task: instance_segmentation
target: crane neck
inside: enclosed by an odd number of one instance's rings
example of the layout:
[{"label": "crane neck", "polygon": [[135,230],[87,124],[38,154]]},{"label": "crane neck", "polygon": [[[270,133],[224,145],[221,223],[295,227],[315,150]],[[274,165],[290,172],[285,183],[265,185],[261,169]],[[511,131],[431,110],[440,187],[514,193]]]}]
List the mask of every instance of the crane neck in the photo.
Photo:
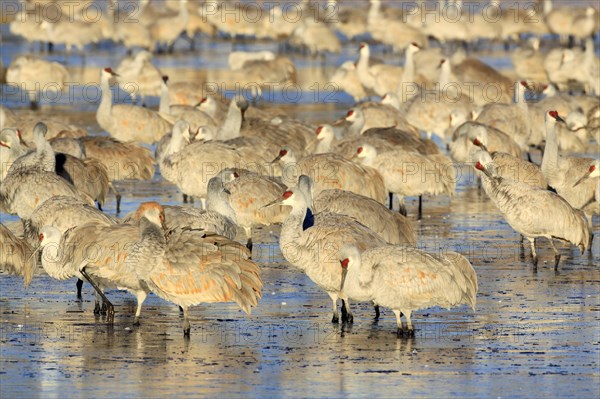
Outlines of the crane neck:
[{"label": "crane neck", "polygon": [[558,170],[559,156],[559,149],[556,131],[556,124],[546,120],[546,143],[542,160],[541,167],[542,171],[547,178],[550,176],[554,175],[554,171]]},{"label": "crane neck", "polygon": [[311,266],[307,263],[299,261],[303,259],[310,259],[312,254],[299,244],[304,232],[303,226],[307,211],[307,206],[305,201],[297,201],[292,208],[292,210],[288,216],[284,221],[282,227],[279,242],[284,258],[294,265],[303,270]]},{"label": "crane neck", "polygon": [[329,133],[320,140],[317,146],[315,153],[317,154],[326,153],[330,152],[331,146],[333,142],[335,136],[332,131],[331,135]]},{"label": "crane neck", "polygon": [[222,125],[219,129],[217,133],[217,138],[220,140],[227,140],[235,138],[240,137],[240,134],[242,122],[242,116],[240,108],[235,104],[235,99],[231,99],[232,103],[230,104],[226,118]]},{"label": "crane neck", "polygon": [[439,86],[440,90],[444,90],[444,88],[448,85],[450,81],[451,69],[450,63],[447,59],[441,66],[439,81]]},{"label": "crane neck", "polygon": [[112,107],[112,92],[110,88],[108,78],[103,76],[100,83],[101,93],[101,99],[100,104],[97,111],[97,115],[105,118],[109,118],[111,113]]},{"label": "crane neck", "polygon": [[65,263],[65,257],[61,255],[64,250],[61,240],[47,243],[43,248],[41,256],[42,266],[48,275],[53,278],[59,280],[63,280],[71,278],[75,275],[74,271],[69,267],[72,263]]},{"label": "crane neck", "polygon": [[224,191],[216,192],[209,190],[207,194],[206,200],[206,204],[207,210],[216,212],[230,219],[233,223],[237,225],[237,219],[235,210],[231,206],[228,200],[227,195]]},{"label": "crane neck", "polygon": [[168,114],[170,113],[170,101],[168,84],[164,82],[161,86],[160,98],[159,107],[159,113]]},{"label": "crane neck", "polygon": [[348,131],[349,135],[353,136],[357,136],[361,134],[366,123],[364,114],[361,110],[357,109],[356,108],[355,113],[356,119],[351,123],[348,129]]}]

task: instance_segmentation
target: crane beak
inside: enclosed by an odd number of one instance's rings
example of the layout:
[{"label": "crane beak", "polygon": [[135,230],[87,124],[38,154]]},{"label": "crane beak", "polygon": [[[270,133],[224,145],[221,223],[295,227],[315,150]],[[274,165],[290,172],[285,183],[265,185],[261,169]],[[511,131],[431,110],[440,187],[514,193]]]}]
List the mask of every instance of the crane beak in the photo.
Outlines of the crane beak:
[{"label": "crane beak", "polygon": [[340,291],[343,291],[344,286],[348,270],[347,268],[342,268],[342,275],[341,280]]},{"label": "crane beak", "polygon": [[272,160],[271,163],[275,163],[279,161],[280,161],[283,156],[283,155],[280,154]]},{"label": "crane beak", "polygon": [[27,262],[30,262],[33,257],[41,250],[41,245],[38,245],[36,248],[29,257],[28,256]]},{"label": "crane beak", "polygon": [[223,192],[229,195],[231,195],[231,193],[228,189],[224,188],[223,187]]},{"label": "crane beak", "polygon": [[574,187],[578,186],[578,185],[584,181],[590,176],[591,172],[588,171],[585,175],[580,178],[573,186]]},{"label": "crane beak", "polygon": [[260,208],[261,209],[267,208],[274,205],[281,203],[283,199],[282,197],[279,197],[265,205]]}]

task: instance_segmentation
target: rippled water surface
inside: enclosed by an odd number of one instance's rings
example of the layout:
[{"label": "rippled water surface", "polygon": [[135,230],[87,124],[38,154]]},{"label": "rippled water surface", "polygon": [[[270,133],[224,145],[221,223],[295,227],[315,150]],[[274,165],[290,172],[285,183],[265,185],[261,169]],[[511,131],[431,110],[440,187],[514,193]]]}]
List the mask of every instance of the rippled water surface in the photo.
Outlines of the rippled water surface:
[{"label": "rippled water surface", "polygon": [[[537,273],[531,268],[528,245],[523,254],[518,237],[483,193],[478,191],[470,173],[465,168],[456,195],[451,198],[424,198],[424,219],[416,222],[416,201],[406,204],[417,231],[419,246],[431,251],[450,248],[465,254],[475,267],[480,282],[475,312],[465,307],[448,310],[434,308],[413,313],[416,332],[414,339],[397,339],[394,314],[385,308],[381,320],[374,322],[371,305],[354,303],[355,323],[351,326],[331,325],[330,298],[282,258],[277,244],[279,227],[256,228],[254,259],[260,263],[265,286],[262,300],[249,317],[229,303],[193,307],[191,340],[183,339],[182,318],[177,307],[150,294],[145,303],[139,328],[132,325],[136,299],[125,292],[112,291],[107,294],[116,307],[114,327],[93,314],[93,290],[86,283],[83,302],[75,299],[75,280],[56,282],[40,271],[29,288],[23,289],[21,278],[0,275],[0,397],[190,397],[340,396],[441,397],[460,396],[483,397],[598,397],[600,393],[599,351],[600,281],[600,227],[594,218],[595,239],[592,256],[562,244],[560,269],[554,272],[552,250],[542,239],[539,246],[540,264]],[[155,62],[171,74],[190,79],[212,76],[225,66],[229,43],[204,41],[196,53],[179,52],[173,57],[158,57]],[[153,181],[118,183],[123,195],[123,214],[135,209],[143,200],[157,200],[163,203],[180,204],[180,193],[157,174]],[[336,94],[337,103],[311,104],[310,97],[285,107],[297,117],[316,122],[331,121],[340,116],[351,100],[344,94]],[[336,64],[356,57],[355,46],[346,46],[341,56],[326,59],[324,69],[319,61],[296,56],[300,83],[325,82]],[[79,57],[74,55],[70,69],[85,81],[96,81],[99,67],[114,65],[123,54],[101,46],[88,54],[85,68],[78,67]],[[78,100],[74,103],[44,108],[44,112],[61,114],[99,134],[94,115],[96,104]],[[2,25],[4,66],[16,54],[29,49],[27,45],[6,34],[6,25]],[[511,65],[508,57],[497,49],[483,54],[497,66]],[[25,105],[16,95],[6,101],[12,108]],[[115,213],[114,197],[109,196],[106,212]],[[258,49],[265,45],[240,44],[243,48]],[[14,216],[0,215],[4,223],[16,220]]]}]

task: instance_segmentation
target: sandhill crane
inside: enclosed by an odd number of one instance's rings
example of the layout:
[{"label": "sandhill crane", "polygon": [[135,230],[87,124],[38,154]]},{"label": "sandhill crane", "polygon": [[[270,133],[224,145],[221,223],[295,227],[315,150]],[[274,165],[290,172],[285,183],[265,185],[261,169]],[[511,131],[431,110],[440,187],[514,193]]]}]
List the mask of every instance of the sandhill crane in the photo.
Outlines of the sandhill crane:
[{"label": "sandhill crane", "polygon": [[[207,208],[203,210],[188,206],[171,206],[163,205],[163,209],[166,217],[165,225],[168,231],[178,228],[186,228],[197,229],[215,233],[231,240],[235,239],[237,231],[237,220],[235,211],[229,204],[228,199],[229,191],[224,188],[222,180],[219,176],[215,176],[208,181],[206,204]],[[123,218],[123,223],[138,222],[134,218],[138,213],[135,211]]]},{"label": "sandhill crane", "polygon": [[165,134],[171,130],[171,125],[157,113],[146,108],[125,104],[112,105],[112,93],[109,85],[109,81],[111,77],[116,75],[111,68],[104,68],[101,72],[100,84],[102,92],[102,98],[96,114],[97,123],[112,136],[121,141],[137,141],[145,143],[153,143],[158,141]]},{"label": "sandhill crane", "polygon": [[21,145],[17,131],[17,129],[11,128],[5,128],[0,133],[0,158],[3,160],[0,164],[0,181],[2,181],[6,176],[15,160],[16,160],[27,152],[27,148]]},{"label": "sandhill crane", "polygon": [[297,186],[306,197],[311,211],[318,216],[320,212],[338,213],[352,217],[379,235],[390,244],[403,244],[416,245],[416,236],[409,220],[404,216],[389,210],[382,204],[370,198],[348,191],[336,189],[330,190],[324,190],[313,200],[313,182],[309,176],[300,175]]},{"label": "sandhill crane", "polygon": [[195,131],[204,126],[217,128],[217,124],[213,117],[206,108],[206,106],[202,107],[204,103],[208,101],[208,99],[204,98],[197,104],[193,106],[180,104],[171,105],[171,99],[170,88],[168,84],[168,76],[162,76],[163,81],[161,89],[161,93],[159,107],[159,112],[160,116],[169,122],[174,124],[178,119],[182,119],[188,122]]},{"label": "sandhill crane", "polygon": [[274,206],[266,208],[262,206],[280,197],[282,192],[287,188],[284,185],[264,176],[246,170],[234,169],[225,169],[220,173],[225,183],[225,187],[229,192],[229,204],[234,209],[237,219],[238,226],[244,229],[247,241],[246,247],[251,251],[253,246],[252,235],[252,227],[256,225],[266,225],[279,224],[284,221],[288,214],[287,207],[282,206],[278,207]]},{"label": "sandhill crane", "polygon": [[367,97],[367,94],[358,77],[356,65],[353,61],[347,61],[340,66],[329,79],[330,82],[334,84],[340,89],[346,92],[353,97],[354,101],[357,102]]},{"label": "sandhill crane", "polygon": [[548,82],[548,77],[543,65],[544,59],[543,54],[539,51],[540,43],[539,37],[532,37],[527,40],[527,46],[517,49],[512,53],[511,58],[516,73],[519,78],[538,83],[543,83]]},{"label": "sandhill crane", "polygon": [[121,195],[116,189],[113,184],[114,181],[127,180],[150,180],[154,175],[154,162],[150,150],[147,148],[132,142],[122,142],[110,137],[98,136],[82,137],[80,140],[85,149],[86,156],[90,159],[95,159],[102,163],[108,172],[109,186],[116,196],[116,212],[120,212]]},{"label": "sandhill crane", "polygon": [[238,51],[234,51],[229,54],[228,59],[228,65],[231,70],[237,70],[242,69],[245,63],[251,61],[257,60],[261,60],[270,61],[275,59],[275,54],[270,51],[260,51],[250,52]]},{"label": "sandhill crane", "polygon": [[293,187],[298,180],[299,176],[303,174],[311,177],[315,184],[314,196],[318,196],[323,189],[342,189],[369,197],[381,203],[385,203],[386,197],[386,191],[383,179],[375,169],[363,167],[336,154],[329,153],[309,155],[297,161],[295,154],[290,148],[284,147],[273,161],[282,163],[282,181],[289,187]]},{"label": "sandhill crane", "polygon": [[167,180],[177,185],[184,195],[200,198],[203,203],[206,196],[206,185],[198,183],[209,180],[218,175],[222,169],[242,166],[250,162],[242,157],[237,150],[218,142],[195,142],[184,146],[184,132],[189,130],[186,121],[178,121],[174,127],[169,149],[164,156],[160,167],[161,175]]},{"label": "sandhill crane", "polygon": [[[371,300],[378,305],[392,309],[396,317],[397,325],[397,336],[414,336],[414,328],[411,321],[412,311],[437,306],[448,309],[465,303],[475,310],[478,283],[476,272],[468,260],[460,254],[450,251],[435,256],[412,247],[387,245],[382,247],[371,248],[361,252],[354,244],[342,247],[338,256],[340,262],[342,279],[341,289],[344,296],[364,301]],[[403,314],[406,319],[406,328],[404,328],[401,318]]]},{"label": "sandhill crane", "polygon": [[162,74],[159,69],[154,66],[151,61],[153,55],[149,51],[141,50],[133,57],[126,57],[120,62],[115,71],[118,77],[117,79],[120,88],[130,94],[134,102],[139,97],[143,101],[145,96],[158,96],[161,94],[162,80]]},{"label": "sandhill crane", "polygon": [[507,103],[511,101],[511,94],[514,83],[507,77],[502,74],[492,67],[475,58],[469,58],[461,57],[459,53],[452,58],[452,72],[461,86],[462,93],[467,93],[473,100],[475,106],[483,106],[492,102],[500,102]]},{"label": "sandhill crane", "polygon": [[34,128],[34,143],[36,148],[35,151],[29,152],[14,160],[9,173],[14,170],[28,168],[37,168],[46,171],[54,171],[55,167],[55,154],[50,144],[46,138],[47,128],[44,123],[40,122]]},{"label": "sandhill crane", "polygon": [[67,154],[79,159],[81,160],[86,159],[85,148],[79,139],[66,137],[61,137],[50,140],[50,143],[55,153]]},{"label": "sandhill crane", "polygon": [[190,335],[188,307],[204,302],[236,302],[245,313],[250,313],[250,308],[256,306],[261,295],[262,283],[258,266],[247,258],[247,254],[235,243],[228,240],[220,240],[216,242],[202,231],[183,229],[177,229],[166,234],[163,230],[165,217],[161,206],[156,203],[143,203],[140,208],[144,213],[139,222],[139,238],[129,252],[125,265],[158,296],[182,307],[184,316],[184,335]]},{"label": "sandhill crane", "polygon": [[497,128],[513,138],[525,152],[528,150],[528,144],[531,128],[527,103],[525,98],[526,90],[528,86],[527,82],[523,81],[515,83],[515,104],[493,103],[486,105],[478,116],[476,121],[483,124]]},{"label": "sandhill crane", "polygon": [[[522,183],[534,188],[547,189],[548,185],[547,181],[541,169],[538,165],[508,153],[500,152],[489,152],[485,146],[479,140],[475,139],[473,144],[479,147],[484,151],[489,153],[494,163],[497,176],[510,180]],[[476,152],[471,152],[472,157]]]},{"label": "sandhill crane", "polygon": [[397,51],[403,49],[411,43],[416,43],[422,46],[427,45],[427,37],[418,29],[411,26],[401,19],[396,19],[386,10],[385,16],[381,11],[381,0],[371,0],[368,15],[368,29],[374,39],[391,46]]},{"label": "sandhill crane", "polygon": [[392,92],[384,95],[381,103],[369,102],[361,104],[349,110],[344,119],[350,123],[349,134],[361,134],[373,128],[394,127],[412,134],[417,138],[420,137],[418,130],[408,121],[400,110],[391,105],[386,103],[386,97],[395,95]]},{"label": "sandhill crane", "polygon": [[161,45],[165,45],[169,53],[172,53],[175,42],[185,30],[189,19],[189,13],[187,4],[187,0],[179,0],[179,10],[178,14],[173,16],[169,15],[162,16],[154,20],[154,21],[149,27],[151,37],[155,44],[154,50],[158,52],[161,50]]},{"label": "sandhill crane", "polygon": [[[310,279],[327,292],[333,303],[333,323],[339,323],[339,316],[337,308],[337,300],[340,294],[341,278],[336,260],[336,255],[343,246],[352,243],[363,249],[385,245],[385,241],[380,236],[350,217],[334,213],[322,212],[318,220],[314,220],[305,227],[305,219],[308,207],[307,199],[297,187],[283,193],[281,197],[266,205],[270,206],[276,204],[290,205],[292,209],[282,226],[279,242],[283,257],[294,266],[305,272]],[[346,319],[350,306],[347,300],[342,307],[342,321],[351,321]]]},{"label": "sandhill crane", "polygon": [[8,174],[0,186],[0,209],[8,213],[17,215],[22,219],[28,219],[36,207],[51,197],[59,195],[69,196],[83,200],[87,203],[93,205],[93,201],[88,197],[82,194],[72,185],[54,173],[34,168],[20,168]]},{"label": "sandhill crane", "polygon": [[72,48],[76,48],[82,53],[82,57],[85,58],[84,47],[89,44],[99,42],[103,36],[101,23],[93,23],[88,21],[69,18],[63,18],[52,22],[45,20],[40,24],[40,28],[46,31],[48,41],[54,44],[64,44],[68,56],[70,56]]},{"label": "sandhill crane", "polygon": [[596,179],[600,176],[600,160],[594,160],[590,165],[588,170],[574,185],[574,187],[577,186],[588,179],[595,181],[595,189],[594,198],[596,202],[600,202],[600,179]]},{"label": "sandhill crane", "polygon": [[565,122],[556,111],[548,111],[546,114],[546,126],[547,130],[546,145],[541,166],[542,171],[548,182],[549,186],[555,189],[557,193],[565,199],[574,208],[583,210],[588,215],[600,213],[600,206],[595,200],[595,183],[592,179],[583,181],[577,186],[573,185],[588,170],[590,165],[594,160],[591,158],[586,158],[564,157],[559,155],[558,146],[556,135],[556,122]]},{"label": "sandhill crane", "polygon": [[[41,230],[44,226],[52,226],[58,229],[62,235],[68,230],[75,227],[89,223],[108,225],[116,223],[116,220],[77,198],[65,196],[55,196],[49,198],[38,206],[34,210],[29,218],[24,222],[24,236],[30,245],[35,246],[38,242],[38,237]],[[80,278],[77,283],[77,297],[81,299],[81,291],[83,282]]]},{"label": "sandhill crane", "polygon": [[359,58],[356,65],[357,76],[360,82],[364,87],[368,94],[374,93],[381,96],[387,92],[394,91],[400,82],[403,72],[403,68],[393,65],[372,62],[370,58],[370,49],[368,43],[360,43]]},{"label": "sandhill crane", "polygon": [[[442,154],[425,156],[415,152],[408,152],[401,150],[390,151],[379,154],[373,146],[366,144],[357,149],[357,154],[363,165],[372,168],[380,173],[383,178],[387,191],[397,195],[400,203],[400,213],[406,215],[404,196],[419,196],[418,220],[422,215],[422,195],[428,194],[433,195],[443,194],[454,195],[456,180],[456,173],[451,160]],[[392,204],[390,200],[390,209]]]},{"label": "sandhill crane", "polygon": [[509,154],[516,158],[521,158],[522,154],[522,149],[512,138],[500,130],[477,122],[467,121],[458,126],[453,134],[452,140],[449,146],[451,155],[454,160],[461,163],[466,163],[471,161],[470,157],[478,144],[474,144],[474,139],[483,146],[491,153],[498,152]]},{"label": "sandhill crane", "polygon": [[26,241],[17,237],[6,227],[0,223],[0,268],[10,274],[20,275],[24,277],[24,284],[26,288],[30,283],[35,270],[35,264],[31,256],[33,249]]},{"label": "sandhill crane", "polygon": [[[90,223],[70,229],[63,235],[57,228],[50,226],[43,226],[38,234],[40,243],[38,248],[42,253],[42,266],[49,276],[58,280],[63,280],[77,277],[81,280],[87,280],[97,292],[94,313],[107,312],[111,323],[114,316],[114,308],[103,292],[103,288],[113,288],[126,289],[137,297],[137,309],[135,315],[134,324],[139,324],[139,317],[142,305],[149,291],[147,287],[137,277],[134,270],[125,266],[125,262],[129,255],[129,251],[138,239],[138,227],[126,224],[107,225]],[[98,296],[103,298],[103,309],[99,304]]]},{"label": "sandhill crane", "polygon": [[348,130],[348,135],[357,135],[362,134],[373,128],[378,128],[393,127],[411,134],[417,139],[419,136],[418,131],[414,126],[410,125],[400,112],[385,104],[367,103],[367,105],[351,108],[346,114],[344,118],[349,123]]},{"label": "sandhill crane", "polygon": [[305,18],[297,24],[298,26],[294,30],[290,38],[290,42],[294,45],[301,47],[307,48],[311,55],[323,54],[327,52],[339,54],[342,47],[340,41],[331,28],[326,24],[309,18]]},{"label": "sandhill crane", "polygon": [[458,93],[450,93],[451,89],[455,87],[449,85],[450,81],[450,64],[446,59],[442,59],[440,66],[440,73],[439,82],[434,86],[433,97],[430,92],[426,92],[411,99],[409,104],[405,104],[405,110],[407,117],[407,122],[416,127],[427,134],[427,138],[431,138],[434,133],[443,138],[444,133],[448,126],[448,118],[452,111],[456,111],[469,112],[471,107],[471,99]]},{"label": "sandhill crane", "polygon": [[574,208],[561,196],[545,189],[533,188],[525,184],[500,177],[496,174],[493,160],[487,152],[482,151],[474,155],[477,160],[476,169],[482,172],[483,186],[486,193],[502,213],[508,223],[512,228],[530,241],[532,254],[533,266],[537,267],[538,259],[535,246],[535,239],[542,236],[549,240],[555,255],[555,270],[558,266],[561,256],[554,244],[553,239],[561,239],[580,247],[582,252],[588,247],[590,239],[589,225],[583,212]]},{"label": "sandhill crane", "polygon": [[67,83],[70,80],[68,71],[64,66],[56,62],[52,62],[28,55],[22,55],[13,59],[6,72],[6,83],[17,87],[28,94],[30,101],[31,108],[36,110],[40,98],[54,98],[64,91]]}]

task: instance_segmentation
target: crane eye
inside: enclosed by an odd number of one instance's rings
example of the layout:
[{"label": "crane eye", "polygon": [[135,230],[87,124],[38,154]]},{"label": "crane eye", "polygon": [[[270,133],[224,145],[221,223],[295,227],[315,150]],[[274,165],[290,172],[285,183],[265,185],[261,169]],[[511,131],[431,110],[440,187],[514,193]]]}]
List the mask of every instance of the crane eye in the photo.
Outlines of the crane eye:
[{"label": "crane eye", "polygon": [[44,238],[44,235],[45,234],[41,233],[39,235],[39,239],[41,242]]}]

